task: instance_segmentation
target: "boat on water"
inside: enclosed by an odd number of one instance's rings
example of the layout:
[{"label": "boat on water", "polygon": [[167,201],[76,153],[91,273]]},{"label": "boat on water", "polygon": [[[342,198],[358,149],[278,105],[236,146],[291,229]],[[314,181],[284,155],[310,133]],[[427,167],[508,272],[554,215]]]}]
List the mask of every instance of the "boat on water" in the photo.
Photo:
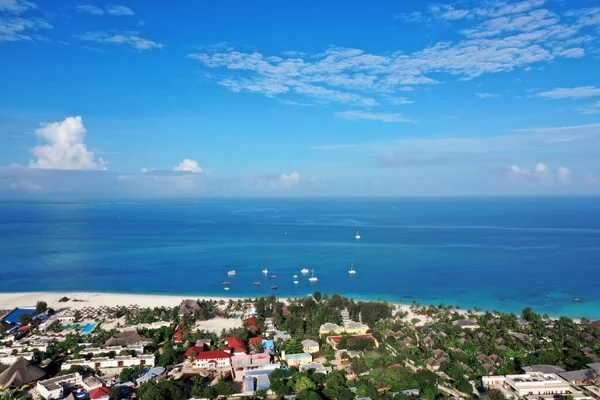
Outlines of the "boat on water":
[{"label": "boat on water", "polygon": [[269,269],[265,269],[261,272],[263,272],[263,274],[267,275],[269,271],[267,270]]},{"label": "boat on water", "polygon": [[271,287],[273,290],[277,290],[278,288],[279,287],[275,285]]},{"label": "boat on water", "polygon": [[553,296],[548,294],[547,293],[546,298],[553,298]]},{"label": "boat on water", "polygon": [[228,291],[231,289],[227,286],[223,288],[225,289],[224,290]]},{"label": "boat on water", "polygon": [[276,275],[270,275],[269,278],[271,279],[275,279],[276,277]]},{"label": "boat on water", "polygon": [[293,282],[294,284],[298,284],[300,282],[298,280],[294,280]]},{"label": "boat on water", "polygon": [[234,276],[236,275],[236,271],[235,270],[231,270],[227,272],[227,275],[230,276]]},{"label": "boat on water", "polygon": [[305,268],[301,270],[302,275],[303,274],[307,274],[309,273],[309,269]]},{"label": "boat on water", "polygon": [[312,269],[312,275],[309,279],[309,281],[314,282],[315,282],[319,279],[318,278],[314,276],[314,269]]},{"label": "boat on water", "polygon": [[354,267],[352,262],[350,270],[347,272],[352,275],[356,274],[356,270],[354,270]]},{"label": "boat on water", "polygon": [[356,237],[354,238],[358,240],[362,238],[361,237],[359,233],[359,231],[357,231],[355,236]]},{"label": "boat on water", "polygon": [[257,281],[252,284],[255,286],[260,286],[261,284],[261,282]]},{"label": "boat on water", "polygon": [[296,279],[298,278],[298,275],[293,275],[293,278]]},{"label": "boat on water", "polygon": [[581,303],[581,299],[577,298],[575,298],[571,301],[579,303],[580,301]]},{"label": "boat on water", "polygon": [[226,281],[221,283],[223,284],[221,285],[225,286],[229,286],[230,284],[231,283]]}]

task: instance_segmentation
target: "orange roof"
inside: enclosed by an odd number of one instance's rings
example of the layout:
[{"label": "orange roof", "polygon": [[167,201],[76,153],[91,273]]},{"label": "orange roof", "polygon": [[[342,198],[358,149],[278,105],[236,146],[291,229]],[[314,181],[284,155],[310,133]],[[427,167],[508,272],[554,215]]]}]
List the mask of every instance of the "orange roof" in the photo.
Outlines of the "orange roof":
[{"label": "orange roof", "polygon": [[[375,339],[371,334],[361,334],[363,335],[358,335],[346,336],[350,338],[365,339],[369,339],[375,341],[376,341],[376,337]],[[343,336],[331,336],[327,337],[327,340],[330,341],[334,342],[335,344],[339,344]]]},{"label": "orange roof", "polygon": [[255,316],[251,316],[253,317],[250,317],[245,320],[248,325],[255,325],[257,320],[257,317]]},{"label": "orange roof", "polygon": [[19,328],[18,327],[18,331],[25,332],[23,331],[27,331],[31,328],[30,327],[28,324],[27,326],[23,326]]},{"label": "orange roof", "polygon": [[185,357],[190,357],[191,355],[195,353],[197,354],[201,352],[204,352],[204,348],[199,346],[193,346],[189,348],[188,348],[186,352],[185,353]]},{"label": "orange roof", "polygon": [[256,337],[249,339],[249,344],[252,345],[262,345],[262,341],[265,339],[260,336],[259,336],[257,337]]}]

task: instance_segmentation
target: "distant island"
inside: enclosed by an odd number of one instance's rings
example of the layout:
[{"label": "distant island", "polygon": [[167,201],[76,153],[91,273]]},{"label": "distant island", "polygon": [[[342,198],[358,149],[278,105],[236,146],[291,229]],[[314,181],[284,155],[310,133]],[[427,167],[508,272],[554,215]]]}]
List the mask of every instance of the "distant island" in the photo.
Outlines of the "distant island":
[{"label": "distant island", "polygon": [[218,398],[277,399],[427,399],[488,397],[493,400],[513,398],[583,400],[600,398],[600,321],[540,315],[525,307],[519,315],[478,309],[466,310],[449,305],[394,304],[383,301],[358,301],[336,294],[317,292],[305,297],[285,299],[272,296],[253,298],[222,298],[85,293],[0,293],[0,398],[63,399],[214,399]]}]

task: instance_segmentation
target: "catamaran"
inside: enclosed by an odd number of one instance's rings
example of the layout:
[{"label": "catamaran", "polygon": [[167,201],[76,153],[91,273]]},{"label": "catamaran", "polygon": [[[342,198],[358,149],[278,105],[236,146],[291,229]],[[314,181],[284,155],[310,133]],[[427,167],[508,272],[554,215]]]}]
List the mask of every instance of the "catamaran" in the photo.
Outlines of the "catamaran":
[{"label": "catamaran", "polygon": [[355,236],[355,240],[356,238],[357,240],[361,239],[361,236],[359,235],[359,231],[357,231]]},{"label": "catamaran", "polygon": [[354,270],[353,263],[351,265],[350,271],[349,269],[348,273],[354,275],[352,274],[356,274],[356,270]]},{"label": "catamaran", "polygon": [[309,281],[314,282],[318,280],[318,278],[314,276],[314,269],[312,269],[312,275],[309,279]]}]

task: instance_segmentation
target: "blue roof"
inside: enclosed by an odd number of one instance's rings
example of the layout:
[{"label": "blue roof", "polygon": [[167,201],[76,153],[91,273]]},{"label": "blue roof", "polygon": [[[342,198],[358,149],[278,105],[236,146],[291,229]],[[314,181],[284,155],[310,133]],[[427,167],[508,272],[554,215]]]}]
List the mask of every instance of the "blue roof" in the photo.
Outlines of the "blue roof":
[{"label": "blue roof", "polygon": [[273,371],[269,370],[254,370],[250,371],[247,371],[246,373],[246,377],[263,376],[267,376]]},{"label": "blue roof", "polygon": [[257,390],[268,390],[270,386],[270,380],[268,376],[269,375],[265,376],[258,376],[257,378],[257,382],[256,386]]},{"label": "blue roof", "polygon": [[274,342],[273,340],[263,340],[262,343],[263,348],[267,348],[270,347],[274,348],[275,347]]},{"label": "blue roof", "polygon": [[35,308],[18,308],[4,318],[5,321],[11,323],[18,323],[19,321],[19,316],[22,314],[33,315],[35,312]]},{"label": "blue roof", "polygon": [[287,355],[285,356],[289,359],[290,358],[294,359],[295,358],[309,357],[312,357],[310,353],[298,353],[300,354],[295,354]]}]

